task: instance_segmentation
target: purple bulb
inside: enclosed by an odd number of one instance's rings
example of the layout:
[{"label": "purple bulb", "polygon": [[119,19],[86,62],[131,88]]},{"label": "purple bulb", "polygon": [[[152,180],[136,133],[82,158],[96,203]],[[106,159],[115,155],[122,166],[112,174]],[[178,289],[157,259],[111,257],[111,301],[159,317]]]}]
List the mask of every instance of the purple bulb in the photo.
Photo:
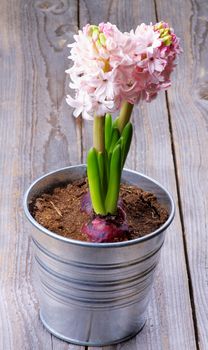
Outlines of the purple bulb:
[{"label": "purple bulb", "polygon": [[124,210],[120,207],[118,207],[117,215],[115,216],[111,216],[109,215],[104,217],[100,216],[97,216],[91,219],[88,223],[84,224],[82,228],[82,232],[88,236],[88,238],[91,242],[95,242],[99,243],[119,241],[123,239],[129,231],[128,225],[126,221],[126,216]]}]

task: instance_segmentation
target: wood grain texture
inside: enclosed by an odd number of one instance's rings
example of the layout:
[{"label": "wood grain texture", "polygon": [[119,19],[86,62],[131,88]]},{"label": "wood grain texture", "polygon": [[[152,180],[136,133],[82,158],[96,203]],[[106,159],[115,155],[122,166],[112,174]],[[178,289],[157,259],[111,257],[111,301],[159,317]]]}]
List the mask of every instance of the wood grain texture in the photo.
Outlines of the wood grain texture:
[{"label": "wood grain texture", "polygon": [[[183,246],[182,231],[179,215],[177,210],[175,222],[169,230],[164,247],[162,251],[161,261],[152,293],[152,299],[147,312],[147,323],[143,330],[137,337],[125,343],[115,346],[116,350],[139,349],[187,349],[187,350],[196,348],[191,306],[190,301],[185,259]],[[163,183],[173,194],[177,203],[177,196],[174,169],[174,165],[172,156],[167,107],[164,93],[162,93],[157,100],[149,104],[144,103],[134,110],[133,121],[135,131],[133,143],[127,164],[127,166],[145,173],[155,178]],[[155,7],[153,1],[146,1],[144,7],[144,2],[140,1],[108,1],[104,3],[99,1],[82,1],[80,9],[80,27],[89,22],[96,23],[107,20],[118,25],[121,30],[129,30],[133,27],[135,28],[137,23],[155,21]],[[91,145],[91,125],[84,121],[83,132],[83,139],[84,145],[83,147],[86,151]]]},{"label": "wood grain texture", "polygon": [[[38,301],[33,287],[32,270],[32,250],[28,233],[31,226],[25,222],[22,211],[22,198],[24,191],[34,178],[46,172],[66,165],[80,163],[92,142],[91,132],[93,124],[72,118],[72,110],[65,104],[65,95],[69,92],[68,81],[64,72],[69,65],[67,43],[73,41],[72,36],[77,31],[78,23],[82,26],[89,22],[111,21],[118,25],[121,30],[128,30],[143,21],[148,22],[155,20],[156,12],[160,19],[169,20],[176,29],[177,34],[182,38],[184,53],[180,60],[180,64],[173,76],[173,86],[168,93],[168,98],[171,124],[169,124],[168,111],[164,94],[149,105],[144,103],[134,110],[133,121],[135,130],[132,148],[126,166],[145,173],[159,180],[172,192],[176,202],[178,201],[174,171],[174,164],[171,145],[172,140],[181,200],[182,228],[178,210],[174,223],[168,231],[147,314],[147,322],[142,332],[130,341],[118,345],[101,348],[88,348],[96,350],[195,350],[196,345],[192,311],[196,313],[196,322],[199,349],[208,349],[208,308],[207,304],[208,250],[206,229],[207,215],[207,199],[203,197],[207,190],[207,112],[208,108],[207,25],[208,10],[206,0],[183,0],[183,6],[179,0],[175,0],[173,4],[164,0],[146,0],[78,0],[1,0],[0,5],[1,28],[0,35],[0,61],[1,65],[0,98],[1,113],[0,122],[0,294],[0,350],[26,349],[63,350],[84,350],[85,347],[80,347],[63,342],[50,335],[43,327],[38,316]],[[191,307],[182,232],[184,232],[194,300]]]},{"label": "wood grain texture", "polygon": [[46,171],[63,166],[80,162],[81,139],[80,126],[76,125],[69,109],[65,104],[65,88],[67,84],[64,71],[68,64],[66,43],[77,29],[77,1],[70,1],[70,8],[68,1],[20,1],[1,1],[0,6],[1,22],[0,41],[1,45],[0,54],[1,67],[0,96],[1,115],[0,120],[0,204],[1,208],[0,235],[0,350],[23,349],[43,350],[58,349],[79,350],[84,349],[57,340],[46,331],[39,320],[37,298],[33,288],[31,243],[28,234],[30,227],[23,216],[22,209],[22,199],[24,191],[32,180]]},{"label": "wood grain texture", "polygon": [[207,57],[208,35],[208,5],[207,1],[183,1],[183,5],[178,12],[181,2],[176,0],[174,10],[170,3],[157,0],[157,10],[159,17],[165,16],[168,21],[176,28],[181,38],[184,52],[180,59],[180,63],[175,76],[175,81],[172,88],[168,93],[168,98],[171,116],[171,120],[173,132],[175,153],[183,219],[184,223],[184,232],[190,272],[190,276],[193,292],[193,300],[196,316],[196,323],[199,348],[204,350],[208,348],[208,305],[207,301],[208,271],[208,243],[207,228],[208,216],[207,211],[208,205],[207,196],[208,190],[207,173],[208,155],[207,151],[208,145],[208,62]]},{"label": "wood grain texture", "polygon": [[[38,306],[31,279],[31,249],[24,225],[21,211],[22,203],[22,196],[25,178],[24,175],[25,166],[29,166],[27,152],[23,152],[24,147],[29,144],[26,139],[27,117],[24,110],[25,106],[24,101],[26,90],[26,83],[24,83],[24,59],[21,47],[21,35],[20,31],[21,23],[21,13],[19,1],[14,7],[9,1],[1,2],[1,20],[3,31],[1,31],[1,70],[0,93],[1,98],[0,137],[0,147],[1,145],[0,160],[1,175],[0,182],[0,201],[1,209],[0,213],[1,217],[0,226],[1,237],[0,248],[0,257],[1,261],[0,270],[0,335],[0,349],[31,349],[31,344],[34,344],[34,349],[47,348],[52,349],[51,337],[40,324],[38,317]],[[26,177],[29,169],[28,168],[25,175]]]},{"label": "wood grain texture", "polygon": [[67,77],[65,71],[69,65],[67,44],[72,41],[73,34],[77,31],[77,1],[43,1],[38,0],[34,1],[25,1],[22,15],[24,19],[23,26],[23,31],[25,60],[28,65],[27,73],[29,82],[33,82],[31,94],[32,101],[30,106],[33,119],[33,143],[31,146],[33,150],[32,156],[34,176],[38,175],[57,168],[80,162],[81,152],[81,139],[80,126],[72,115],[72,109],[66,104],[65,99],[66,95],[69,91]]}]

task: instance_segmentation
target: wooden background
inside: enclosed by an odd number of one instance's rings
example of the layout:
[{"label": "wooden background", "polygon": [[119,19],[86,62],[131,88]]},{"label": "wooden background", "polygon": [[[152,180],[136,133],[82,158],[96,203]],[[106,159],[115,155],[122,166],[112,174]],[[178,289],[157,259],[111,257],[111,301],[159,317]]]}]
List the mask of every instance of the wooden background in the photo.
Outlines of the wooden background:
[{"label": "wooden background", "polygon": [[84,347],[70,345],[51,336],[43,327],[38,317],[38,302],[33,287],[31,242],[28,236],[30,228],[23,215],[22,204],[23,193],[34,179],[48,171],[85,161],[86,152],[91,143],[91,123],[72,118],[72,110],[66,105],[65,98],[68,88],[68,81],[65,72],[69,64],[67,43],[72,42],[74,32],[88,22],[95,23],[110,21],[118,25],[121,30],[129,30],[141,22],[152,22],[163,19],[170,22],[181,39],[184,51],[173,77],[173,85],[167,94],[161,93],[157,100],[149,104],[144,103],[134,110],[133,122],[135,129],[133,144],[127,166],[151,176],[161,182],[173,193],[177,206],[176,218],[168,232],[152,294],[152,299],[147,312],[147,322],[142,332],[135,338],[119,345],[106,347],[107,350],[183,350],[208,349],[208,201],[208,58],[207,54],[208,40],[208,0],[44,0],[0,0],[0,105],[1,109],[0,124],[0,268],[0,350],[43,350],[84,350]]}]

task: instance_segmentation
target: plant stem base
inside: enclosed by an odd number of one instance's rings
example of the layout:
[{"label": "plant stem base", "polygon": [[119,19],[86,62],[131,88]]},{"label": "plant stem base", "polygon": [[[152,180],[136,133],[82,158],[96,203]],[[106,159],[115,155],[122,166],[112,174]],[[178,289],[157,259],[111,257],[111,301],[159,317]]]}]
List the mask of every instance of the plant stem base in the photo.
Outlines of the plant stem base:
[{"label": "plant stem base", "polygon": [[84,346],[106,346],[121,343],[130,339],[137,335],[137,334],[141,332],[145,325],[146,321],[146,319],[143,321],[137,331],[128,335],[129,336],[120,339],[116,339],[111,342],[95,342],[95,343],[84,341],[80,341],[76,339],[69,338],[56,331],[48,325],[43,316],[40,309],[40,319],[46,329],[52,334],[56,337],[67,342],[77,345]]}]

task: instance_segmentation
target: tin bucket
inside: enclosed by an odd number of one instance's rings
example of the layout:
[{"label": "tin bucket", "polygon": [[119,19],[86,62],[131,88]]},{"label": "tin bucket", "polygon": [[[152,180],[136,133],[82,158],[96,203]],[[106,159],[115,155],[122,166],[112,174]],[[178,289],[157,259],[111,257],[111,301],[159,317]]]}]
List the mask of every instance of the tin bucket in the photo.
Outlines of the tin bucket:
[{"label": "tin bucket", "polygon": [[143,237],[129,241],[113,243],[92,243],[73,240],[60,236],[46,229],[36,222],[30,213],[29,208],[32,199],[55,186],[70,182],[86,176],[86,165],[81,165],[64,168],[45,175],[33,183],[25,194],[24,203],[24,209],[26,216],[32,224],[32,238],[34,245],[34,254],[38,275],[37,284],[40,307],[40,317],[44,325],[52,334],[66,341],[79,345],[100,346],[118,343],[133,337],[141,330],[145,322],[145,313],[150,297],[150,293],[153,282],[154,273],[160,256],[160,250],[164,241],[164,232],[174,218],[174,204],[170,195],[160,184],[148,177],[134,171],[124,170],[122,177],[123,181],[137,186],[156,195],[159,202],[165,206],[169,213],[169,218],[159,229]]}]

